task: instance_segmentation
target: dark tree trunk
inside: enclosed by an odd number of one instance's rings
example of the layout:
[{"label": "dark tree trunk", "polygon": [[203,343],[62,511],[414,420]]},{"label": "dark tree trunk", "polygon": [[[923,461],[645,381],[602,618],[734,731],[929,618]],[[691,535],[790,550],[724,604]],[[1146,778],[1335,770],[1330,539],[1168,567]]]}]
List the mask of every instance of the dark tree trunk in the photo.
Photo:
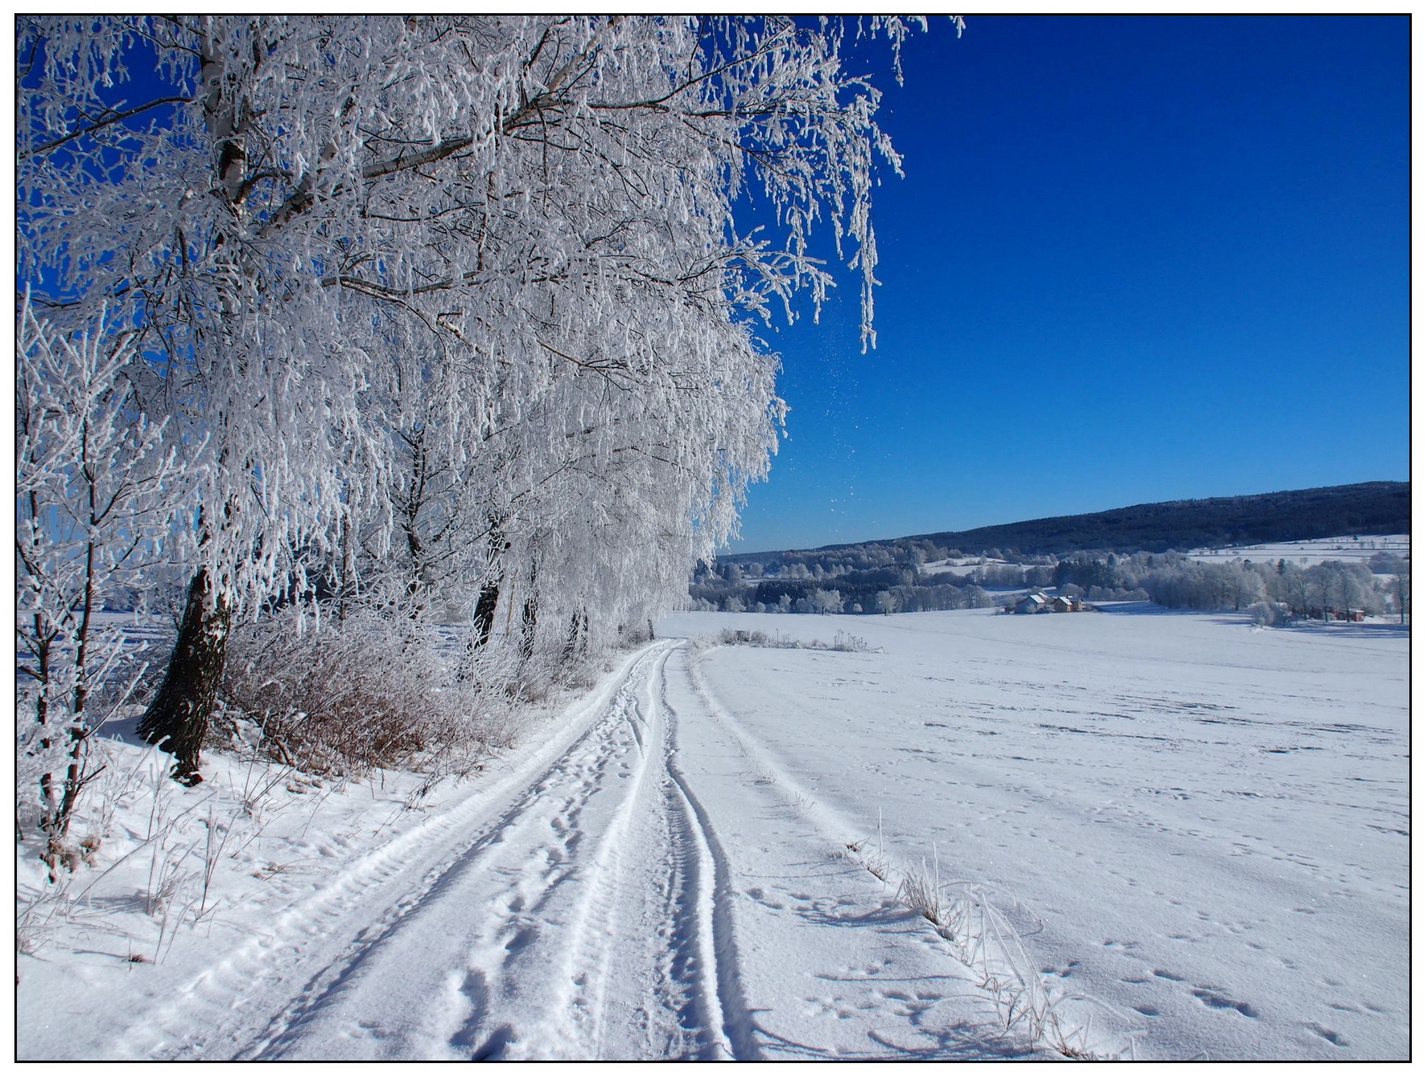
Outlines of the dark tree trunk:
[{"label": "dark tree trunk", "polygon": [[503,571],[500,566],[500,557],[509,545],[504,539],[499,525],[492,517],[488,541],[488,550],[490,565],[487,572],[493,576],[481,586],[473,614],[473,632],[466,646],[465,661],[460,670],[459,677],[463,680],[471,677],[476,654],[488,644],[491,636],[500,598]]},{"label": "dark tree trunk", "polygon": [[[190,787],[203,781],[197,769],[224,667],[231,610],[229,597],[216,591],[209,571],[200,568],[190,582],[183,618],[163,681],[136,728],[140,737],[175,757],[172,778]],[[204,34],[200,52],[203,118],[211,142],[217,193],[237,217],[246,177],[244,100],[226,95],[225,62],[213,39]],[[219,285],[219,308],[224,326],[235,327],[239,308],[238,289]],[[245,280],[238,256],[219,257],[219,267],[233,272],[233,281]],[[220,228],[213,239],[215,248],[223,246],[228,238]],[[200,509],[200,526],[205,544],[208,538]],[[225,507],[225,516],[231,516],[231,505]]]},{"label": "dark tree trunk", "polygon": [[473,617],[473,633],[466,643],[463,659],[457,670],[457,680],[467,682],[474,678],[476,657],[488,642],[492,632],[500,595],[500,584],[497,580],[483,585],[477,599]]},{"label": "dark tree trunk", "polygon": [[475,647],[480,648],[487,644],[491,634],[497,610],[503,573],[500,567],[501,556],[511,546],[504,538],[500,523],[493,517],[489,518],[488,552],[490,566],[489,573],[495,575],[482,586],[474,612]]},{"label": "dark tree trunk", "polygon": [[191,581],[183,619],[164,680],[136,729],[141,738],[176,757],[173,778],[190,786],[203,780],[197,771],[201,749],[215,704],[225,660],[227,640],[232,611],[226,596],[214,596],[209,571],[200,570]]},{"label": "dark tree trunk", "polygon": [[500,585],[498,581],[493,581],[482,586],[474,611],[474,639],[476,647],[480,648],[486,645],[491,634],[500,596]]},{"label": "dark tree trunk", "polygon": [[561,657],[561,664],[566,667],[572,664],[576,657],[580,655],[580,612],[576,610],[571,615],[568,633]]},{"label": "dark tree trunk", "polygon": [[532,563],[529,581],[529,592],[522,608],[520,653],[524,660],[528,660],[533,656],[537,626],[538,610],[537,563]]}]

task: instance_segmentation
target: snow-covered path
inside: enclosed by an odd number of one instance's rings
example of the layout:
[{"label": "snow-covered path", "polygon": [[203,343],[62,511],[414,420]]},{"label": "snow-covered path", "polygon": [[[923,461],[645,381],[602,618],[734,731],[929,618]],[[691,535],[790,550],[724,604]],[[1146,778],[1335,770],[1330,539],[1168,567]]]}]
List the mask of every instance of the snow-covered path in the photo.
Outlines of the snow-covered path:
[{"label": "snow-covered path", "polygon": [[131,1022],[105,1056],[128,1058],[460,1059],[477,1058],[593,1059],[944,1056],[1000,1056],[1028,1051],[1023,1036],[1006,1036],[995,1005],[920,919],[892,903],[884,887],[845,854],[846,827],[797,803],[794,780],[773,776],[702,685],[686,642],[658,641],[636,654],[588,705],[574,713],[545,751],[488,789],[456,803],[356,860],[320,891],[192,978],[179,994]]}]

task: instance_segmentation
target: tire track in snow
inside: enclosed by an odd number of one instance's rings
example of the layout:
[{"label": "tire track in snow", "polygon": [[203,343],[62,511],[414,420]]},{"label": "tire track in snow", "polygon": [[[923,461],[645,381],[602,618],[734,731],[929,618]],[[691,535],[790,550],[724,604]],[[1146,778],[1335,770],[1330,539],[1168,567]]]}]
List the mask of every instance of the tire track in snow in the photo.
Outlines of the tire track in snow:
[{"label": "tire track in snow", "polygon": [[[808,789],[794,779],[793,774],[769,748],[751,734],[719,700],[707,684],[698,659],[690,650],[688,654],[687,673],[694,700],[711,722],[724,730],[756,769],[787,795],[785,804],[804,820],[835,850],[837,846],[849,846],[846,838],[861,835],[842,815],[815,798],[815,789]],[[996,951],[987,939],[980,942],[979,949],[972,957],[951,940],[951,951],[981,978],[979,988],[1013,1026],[1014,1011],[1022,999],[1029,1000],[1030,988],[1024,981],[1036,979],[1033,967],[1026,961],[1016,965],[1002,942]],[[889,862],[879,872],[872,870],[870,864],[856,860],[863,869],[888,884],[885,874],[903,877]],[[1008,985],[1009,977],[1001,969],[1012,970],[1019,984],[1009,987],[1002,996],[989,991],[988,986]],[[1003,914],[979,897],[977,903],[999,921],[1009,925]],[[1035,987],[1042,996],[1044,987],[1035,983]]]},{"label": "tire track in snow", "polygon": [[[753,736],[716,697],[706,683],[698,658],[685,647],[689,682],[702,709],[712,721],[727,732],[755,766],[786,793],[789,804],[797,807],[798,813],[812,823],[833,847],[865,835],[839,814],[819,802],[815,788],[808,789],[793,778],[793,773],[772,751]],[[719,650],[722,646],[714,646],[709,652]]]},{"label": "tire track in snow", "polygon": [[[334,960],[307,968],[307,982],[263,1024],[238,1024],[213,1039],[170,1042],[165,1056],[269,1058],[745,1058],[759,1056],[739,987],[731,920],[727,860],[702,808],[677,762],[676,713],[666,702],[667,665],[678,644],[664,641],[639,655],[601,700],[601,709],[538,774],[526,770],[523,787],[449,856],[431,867],[417,886],[361,924]],[[211,985],[197,994],[201,1014],[226,1004]],[[312,942],[337,929],[317,917],[302,928]],[[282,935],[292,954],[281,959],[296,971],[302,952],[292,935]]]},{"label": "tire track in snow", "polygon": [[743,986],[734,922],[735,884],[730,861],[699,791],[697,769],[680,757],[680,724],[691,730],[728,721],[702,693],[686,643],[662,640],[632,656],[594,699],[573,711],[551,741],[483,791],[461,800],[354,861],[260,936],[249,939],[188,984],[182,996],[139,1019],[113,1056],[134,1058],[469,1059],[489,1058],[750,1059],[764,1056]]},{"label": "tire track in snow", "polygon": [[[600,693],[571,710],[567,720],[548,734],[545,748],[520,761],[485,788],[470,793],[453,806],[386,840],[334,874],[315,894],[298,902],[268,930],[252,935],[182,985],[178,993],[136,1020],[105,1056],[128,1059],[225,1058],[253,1055],[273,1045],[294,1022],[409,912],[417,908],[456,864],[467,861],[471,851],[505,828],[518,816],[518,809],[508,809],[490,826],[481,824],[516,796],[516,807],[525,805],[535,791],[544,789],[565,760],[623,702],[633,670],[666,645],[656,643],[627,658]],[[473,828],[481,830],[475,841],[451,851],[450,840]],[[406,883],[411,872],[422,873],[421,884],[413,890]],[[346,946],[322,949],[323,940],[346,941]],[[271,1017],[253,1025],[253,1016]]]},{"label": "tire track in snow", "polygon": [[[590,1005],[559,984],[539,986],[569,953],[568,940],[583,941],[619,838],[624,834],[638,784],[630,785],[607,830],[599,820],[586,827],[583,818],[595,799],[614,788],[608,779],[638,745],[634,680],[666,646],[644,649],[622,680],[603,714],[452,863],[384,922],[379,936],[352,953],[340,969],[288,1009],[261,1044],[260,1056],[309,1056],[316,1047],[323,1056],[355,1050],[355,1057],[490,1057],[513,1051],[551,1057],[589,1057],[591,1044]],[[537,988],[523,996],[543,1013],[527,1024],[494,1023],[493,1007],[527,989],[532,980]],[[419,994],[407,986],[400,1001],[390,1002],[386,983],[413,979],[427,984]],[[591,829],[604,835],[592,859],[582,852]],[[441,1000],[444,1007],[434,1011],[424,997]]]},{"label": "tire track in snow", "polygon": [[[676,761],[678,714],[667,699],[666,656],[660,671],[659,707],[669,715],[665,762],[675,803],[673,811],[685,844],[694,853],[689,875],[689,890],[696,898],[696,941],[698,958],[699,1000],[705,1025],[723,1036],[717,1047],[736,1061],[761,1058],[740,978],[731,908],[732,889],[729,862],[712,828],[707,812],[696,797]],[[686,665],[692,666],[685,642],[679,650]]]},{"label": "tire track in snow", "polygon": [[[636,777],[593,858],[594,871],[570,934],[573,941],[563,996],[573,1029],[565,1032],[565,1056],[681,1058],[744,1059],[758,1056],[738,982],[730,915],[727,862],[702,810],[677,765],[677,713],[666,700],[667,664],[682,651],[672,645],[652,662],[645,688],[646,711],[636,706],[630,719],[642,753]],[[631,1003],[642,998],[641,1005],[619,1023],[609,1013],[609,1002]],[[631,964],[630,950],[651,931],[659,945]]]},{"label": "tire track in snow", "polygon": [[[647,748],[653,734],[642,731],[653,727],[638,706],[637,698],[630,696],[626,717],[638,751],[637,772],[628,776],[628,789],[609,828],[602,835],[593,857],[590,878],[570,929],[571,942],[560,999],[572,1029],[564,1032],[568,1053],[561,1056],[587,1056],[602,1057],[607,1035],[607,1006],[611,982],[615,976],[616,951],[624,944],[625,917],[638,901],[637,883],[627,880],[638,868],[642,852],[629,849],[648,837],[635,835],[635,814],[649,798],[655,762]],[[666,649],[652,665],[645,688],[647,693],[666,659]]]}]

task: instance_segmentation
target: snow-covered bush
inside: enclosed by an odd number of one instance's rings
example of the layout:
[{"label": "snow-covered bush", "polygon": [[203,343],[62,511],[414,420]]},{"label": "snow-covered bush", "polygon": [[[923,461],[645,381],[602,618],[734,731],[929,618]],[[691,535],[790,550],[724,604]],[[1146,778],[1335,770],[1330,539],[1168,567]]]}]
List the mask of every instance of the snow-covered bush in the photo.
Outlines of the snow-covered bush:
[{"label": "snow-covered bush", "polygon": [[802,641],[780,633],[771,636],[760,630],[739,630],[724,628],[719,635],[718,641],[723,645],[743,644],[759,647],[844,652],[870,652],[883,650],[873,648],[862,638],[839,631],[835,634],[833,642],[829,644],[816,639],[809,642]]},{"label": "snow-covered bush", "polygon": [[312,618],[308,613],[289,608],[271,618],[234,628],[223,688],[226,719],[231,723],[252,722],[259,731],[258,746],[271,756],[305,772],[354,776],[375,768],[427,765],[432,753],[473,758],[495,739],[504,715],[499,693],[480,695],[481,683],[454,679],[449,653],[434,639],[431,627],[365,610],[350,613],[344,620]]},{"label": "snow-covered bush", "polygon": [[1288,622],[1291,617],[1291,612],[1287,605],[1278,602],[1265,600],[1256,602],[1249,606],[1247,611],[1254,624],[1260,626],[1271,626],[1278,625]]}]

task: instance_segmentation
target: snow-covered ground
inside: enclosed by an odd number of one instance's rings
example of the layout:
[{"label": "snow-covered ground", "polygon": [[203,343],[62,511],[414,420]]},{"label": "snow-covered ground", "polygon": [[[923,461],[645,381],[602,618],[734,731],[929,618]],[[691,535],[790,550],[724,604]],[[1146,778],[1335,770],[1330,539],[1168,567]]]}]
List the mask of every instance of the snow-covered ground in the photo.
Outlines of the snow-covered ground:
[{"label": "snow-covered ground", "polygon": [[1093,1002],[1094,1028],[1129,1033],[1139,1056],[1267,1058],[1401,1057],[1408,1053],[1408,638],[1387,623],[1258,631],[1236,617],[1170,613],[1143,603],[1076,615],[1022,619],[976,611],[861,618],[696,615],[665,620],[664,631],[692,635],[716,625],[776,628],[801,637],[849,629],[885,652],[854,655],[726,648],[707,655],[701,665],[709,685],[784,774],[866,831],[881,817],[888,851],[907,863],[937,852],[943,874],[983,882],[1015,923],[1050,988]]},{"label": "snow-covered ground", "polygon": [[[1386,623],[1259,631],[1232,617],[1167,613],[1147,605],[1110,605],[1110,611],[1036,619],[974,611],[867,617],[680,614],[662,620],[659,640],[620,661],[595,690],[536,717],[516,748],[469,782],[424,793],[404,774],[307,793],[292,775],[213,754],[206,783],[192,792],[161,781],[153,752],[118,744],[94,824],[104,843],[58,904],[26,844],[17,846],[22,954],[18,957],[17,1053],[20,1058],[840,1058],[1052,1056],[1060,1049],[1153,1058],[1405,1058],[1408,1043],[1408,636]],[[830,642],[840,630],[880,651],[851,653],[714,644],[725,626]],[[905,876],[939,877],[950,940],[896,898]]]},{"label": "snow-covered ground", "polygon": [[1379,535],[1366,535],[1229,547],[1197,549],[1187,553],[1190,558],[1204,562],[1226,562],[1238,559],[1275,563],[1282,559],[1301,566],[1315,565],[1325,561],[1367,561],[1381,552],[1408,559],[1410,555],[1410,538],[1408,534]]},{"label": "snow-covered ground", "polygon": [[1025,564],[1011,563],[1003,559],[979,556],[959,557],[928,561],[920,564],[920,573],[952,572],[964,574],[982,568],[995,568],[1012,567],[1023,570]]}]

